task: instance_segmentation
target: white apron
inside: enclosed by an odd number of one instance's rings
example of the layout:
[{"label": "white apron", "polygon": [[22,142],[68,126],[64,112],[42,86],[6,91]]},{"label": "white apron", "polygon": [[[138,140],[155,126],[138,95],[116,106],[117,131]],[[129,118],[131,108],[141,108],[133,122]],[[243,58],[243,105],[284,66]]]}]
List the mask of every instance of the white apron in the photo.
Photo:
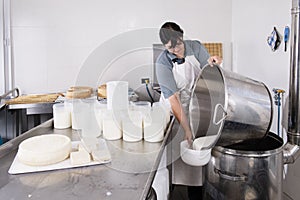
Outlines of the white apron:
[{"label": "white apron", "polygon": [[[202,171],[202,167],[196,167],[185,164],[182,160],[180,156],[180,142],[183,140],[185,133],[181,126],[180,126],[177,133],[172,133],[174,137],[171,142],[172,154],[172,183],[175,184],[194,186],[202,186],[203,182]],[[185,113],[188,119],[189,104],[190,102],[192,89],[197,77],[201,70],[200,68],[200,64],[197,59],[193,56],[187,56],[184,63],[180,64],[174,63],[173,70],[173,74],[178,88],[180,92],[180,99]]]}]

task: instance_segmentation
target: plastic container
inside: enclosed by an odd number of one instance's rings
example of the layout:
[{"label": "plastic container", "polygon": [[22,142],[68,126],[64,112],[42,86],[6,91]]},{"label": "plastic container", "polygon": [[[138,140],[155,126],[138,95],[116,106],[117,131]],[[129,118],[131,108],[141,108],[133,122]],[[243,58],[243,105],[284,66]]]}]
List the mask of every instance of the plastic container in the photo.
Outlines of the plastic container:
[{"label": "plastic container", "polygon": [[111,110],[106,110],[103,114],[103,137],[108,140],[117,140],[122,138],[121,113],[119,112],[115,112]]},{"label": "plastic container", "polygon": [[68,102],[71,104],[71,115],[72,125],[72,129],[78,130],[79,129],[78,122],[77,122],[81,115],[81,113],[83,109],[80,105],[81,101],[77,99],[74,99],[71,101]]},{"label": "plastic container", "polygon": [[78,101],[73,103],[73,109],[72,114],[73,112],[72,118],[75,123],[74,125],[73,123],[73,129],[80,129],[81,131],[82,137],[97,137],[101,135],[101,130],[97,121],[95,113],[95,104],[98,102],[95,100],[80,100]]},{"label": "plastic container", "polygon": [[144,123],[144,140],[148,142],[160,142],[163,140],[164,136],[164,132],[166,120],[164,113],[165,113],[160,106],[154,106],[156,107],[152,107],[152,108],[150,111],[149,117],[144,118],[143,125]]},{"label": "plastic container", "polygon": [[103,118],[105,111],[106,113],[107,108],[107,104],[106,103],[102,103],[99,102],[95,103],[94,110],[96,118],[99,128],[102,134],[103,130]]},{"label": "plastic container", "polygon": [[137,107],[138,108],[151,108],[151,103],[147,101],[135,101],[137,102],[132,102],[132,105]]},{"label": "plastic container", "polygon": [[138,102],[133,102],[131,106],[133,107],[133,109],[140,112],[142,116],[143,122],[144,124],[145,119],[149,118],[150,116],[151,107],[151,103],[147,101],[136,101]]},{"label": "plastic container", "polygon": [[187,140],[185,140],[181,142],[180,147],[180,154],[183,161],[187,164],[193,166],[202,166],[206,165],[209,161],[211,157],[211,149],[199,150],[195,150],[190,148],[188,143]]},{"label": "plastic container", "polygon": [[165,106],[164,107],[162,103],[158,102],[154,102],[152,106],[153,117],[159,121],[164,121],[164,130],[166,129],[168,122],[169,124],[170,117],[169,110],[168,112]]},{"label": "plastic container", "polygon": [[65,129],[71,127],[71,107],[64,103],[53,104],[53,112],[54,124],[54,128],[59,129]]},{"label": "plastic container", "polygon": [[143,120],[141,112],[137,110],[134,110],[134,108],[130,108],[132,109],[129,109],[127,114],[125,114],[122,120],[123,136],[123,140],[129,142],[135,142],[139,141],[143,139]]},{"label": "plastic container", "polygon": [[107,82],[107,108],[110,110],[114,109],[115,110],[124,110],[128,109],[128,103],[129,105],[128,96],[128,82],[122,81],[109,81],[111,82]]},{"label": "plastic container", "polygon": [[211,135],[213,136],[206,136],[200,137],[195,139],[193,143],[193,148],[194,150],[198,150],[205,149],[205,148],[214,146],[215,141],[216,143],[217,136],[215,135]]},{"label": "plastic container", "polygon": [[83,137],[97,137],[101,135],[101,130],[98,124],[95,113],[95,106],[97,102],[96,100],[83,100],[84,107],[87,108],[83,110],[83,115],[80,121],[81,121],[82,138]]}]

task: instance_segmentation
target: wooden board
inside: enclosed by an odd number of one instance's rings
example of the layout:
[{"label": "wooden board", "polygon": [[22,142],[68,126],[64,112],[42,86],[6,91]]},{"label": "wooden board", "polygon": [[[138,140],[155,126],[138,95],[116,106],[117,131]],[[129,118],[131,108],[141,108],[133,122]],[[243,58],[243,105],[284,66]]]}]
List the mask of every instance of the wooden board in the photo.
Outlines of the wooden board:
[{"label": "wooden board", "polygon": [[65,96],[61,93],[57,93],[53,94],[46,94],[28,95],[20,96],[16,98],[7,100],[5,103],[8,104],[23,104],[40,103],[44,103],[55,102],[56,99],[60,96]]}]

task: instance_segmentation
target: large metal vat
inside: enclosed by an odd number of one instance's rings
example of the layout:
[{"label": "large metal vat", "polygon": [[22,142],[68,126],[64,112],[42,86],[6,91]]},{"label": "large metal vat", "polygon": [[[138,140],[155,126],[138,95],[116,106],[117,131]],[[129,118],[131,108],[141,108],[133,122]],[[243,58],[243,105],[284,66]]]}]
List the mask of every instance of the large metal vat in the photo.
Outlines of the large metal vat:
[{"label": "large metal vat", "polygon": [[246,141],[228,146],[227,147],[215,146],[212,151],[212,157],[205,169],[205,186],[204,199],[208,199],[223,200],[221,199],[231,200],[278,200],[282,199],[282,184],[283,162],[283,143],[282,139],[273,133],[269,133],[264,139],[255,139]]},{"label": "large metal vat", "polygon": [[269,130],[272,120],[272,97],[267,87],[262,83],[232,72],[223,69],[216,65],[212,67],[208,65],[202,69],[202,71],[193,89],[190,107],[190,118],[191,126],[197,138],[197,137],[210,135],[216,135],[217,145],[222,146],[240,142],[245,140],[263,138]]},{"label": "large metal vat", "polygon": [[213,67],[206,66],[203,70],[194,89],[191,104],[191,126],[197,137],[208,135],[216,135],[216,141],[209,146],[212,147],[212,156],[205,168],[204,199],[208,200],[212,199],[217,200],[282,200],[282,194],[283,164],[293,164],[300,156],[300,95],[299,91],[300,79],[300,44],[299,40],[300,32],[300,0],[292,0],[291,49],[290,83],[289,86],[289,105],[287,139],[287,143],[283,146],[283,140],[269,130],[272,120],[272,103],[271,96],[267,88],[263,83],[252,80],[231,72],[227,72],[217,66]]}]

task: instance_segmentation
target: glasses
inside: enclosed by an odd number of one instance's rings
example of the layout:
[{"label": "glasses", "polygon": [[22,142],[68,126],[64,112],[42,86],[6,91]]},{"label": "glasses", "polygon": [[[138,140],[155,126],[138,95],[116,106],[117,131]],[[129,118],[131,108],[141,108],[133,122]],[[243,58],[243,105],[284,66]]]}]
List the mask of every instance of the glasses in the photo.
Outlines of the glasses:
[{"label": "glasses", "polygon": [[170,51],[174,50],[180,47],[183,43],[182,41],[178,41],[174,47],[169,46],[165,45],[166,49]]}]

